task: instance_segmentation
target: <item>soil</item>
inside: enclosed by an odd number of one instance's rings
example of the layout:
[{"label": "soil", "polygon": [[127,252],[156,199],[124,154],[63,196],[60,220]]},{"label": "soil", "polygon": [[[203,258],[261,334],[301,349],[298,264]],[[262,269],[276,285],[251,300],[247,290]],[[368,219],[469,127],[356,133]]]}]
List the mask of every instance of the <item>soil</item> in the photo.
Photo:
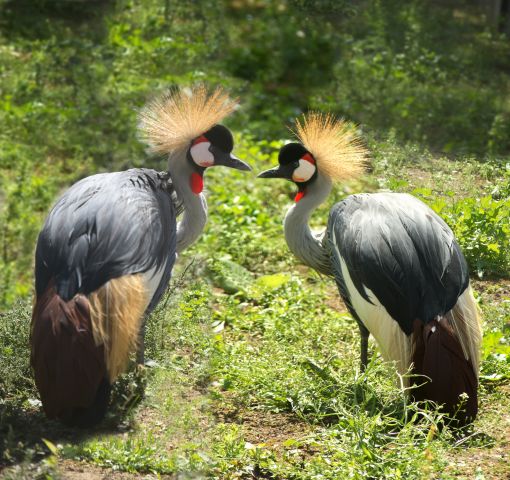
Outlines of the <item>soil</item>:
[{"label": "soil", "polygon": [[237,407],[225,399],[225,402],[218,403],[215,414],[218,422],[227,423],[233,423],[242,426],[243,432],[243,436],[247,442],[254,444],[263,444],[276,450],[280,450],[284,447],[284,443],[289,440],[299,440],[303,438],[312,431],[312,426],[307,423],[300,421],[294,414],[288,413],[271,413]]},{"label": "soil", "polygon": [[125,472],[121,472],[110,469],[104,469],[88,463],[69,460],[61,460],[58,465],[58,471],[62,479],[67,480],[122,480],[141,479],[145,480],[168,479],[172,479],[177,478],[174,476],[145,474],[133,474]]},{"label": "soil", "polygon": [[487,402],[481,405],[477,421],[476,434],[466,446],[454,449],[449,454],[450,463],[446,470],[449,474],[455,474],[459,480],[478,478],[482,478],[486,480],[510,480],[510,385],[505,385],[498,388],[500,397],[505,398],[503,406],[499,401],[499,408],[494,407],[496,403]]}]

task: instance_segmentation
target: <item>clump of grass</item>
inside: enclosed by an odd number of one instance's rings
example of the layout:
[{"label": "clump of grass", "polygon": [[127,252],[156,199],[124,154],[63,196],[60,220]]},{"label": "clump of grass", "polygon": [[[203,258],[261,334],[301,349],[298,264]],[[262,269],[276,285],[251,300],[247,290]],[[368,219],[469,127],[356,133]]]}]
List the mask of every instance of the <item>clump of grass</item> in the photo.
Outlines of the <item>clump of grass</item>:
[{"label": "clump of grass", "polygon": [[32,379],[32,374],[30,364],[30,352],[29,345],[31,314],[30,300],[18,301],[12,308],[0,314],[0,398],[4,401],[8,400],[21,403],[27,399],[36,395],[35,385]]},{"label": "clump of grass", "polygon": [[448,433],[439,433],[437,427],[438,415],[410,407],[411,417],[406,420],[381,412],[371,414],[363,409],[339,409],[337,422],[325,428],[318,428],[313,432],[298,439],[288,438],[275,450],[263,444],[256,445],[246,442],[242,425],[220,424],[217,428],[217,441],[214,447],[212,472],[222,478],[239,478],[234,475],[258,476],[267,478],[311,479],[366,478],[415,479],[428,478],[445,466],[445,462],[442,458],[442,450],[450,438]]},{"label": "clump of grass", "polygon": [[147,473],[170,474],[176,472],[176,464],[175,459],[171,458],[161,451],[159,446],[150,433],[146,436],[134,439],[130,438],[126,440],[121,438],[111,437],[104,440],[95,440],[88,442],[80,447],[68,447],[63,451],[63,455],[70,457],[77,457],[87,459],[98,465],[124,471],[135,473]]},{"label": "clump of grass", "polygon": [[25,444],[19,443],[21,430],[26,423],[27,418],[31,416],[36,409],[38,396],[32,375],[30,364],[30,355],[29,344],[31,313],[30,301],[19,301],[5,312],[0,314],[0,462],[8,463],[25,458]]}]

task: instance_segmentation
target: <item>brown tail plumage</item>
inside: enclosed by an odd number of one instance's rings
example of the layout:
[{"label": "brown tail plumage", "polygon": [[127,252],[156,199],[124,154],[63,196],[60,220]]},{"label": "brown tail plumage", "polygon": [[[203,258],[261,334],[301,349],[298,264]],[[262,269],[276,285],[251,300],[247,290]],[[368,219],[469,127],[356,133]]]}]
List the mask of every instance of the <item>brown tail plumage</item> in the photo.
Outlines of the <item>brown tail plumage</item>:
[{"label": "brown tail plumage", "polygon": [[96,345],[92,330],[90,305],[86,296],[79,294],[72,299],[66,302],[57,294],[54,286],[50,285],[46,291],[37,299],[33,309],[31,343],[31,363],[34,370],[36,384],[39,391],[46,415],[50,418],[56,418],[66,423],[85,426],[100,421],[104,415],[108,402],[110,385],[107,378],[107,372],[103,345]]},{"label": "brown tail plumage", "polygon": [[[446,413],[457,426],[462,426],[473,421],[476,417],[478,408],[477,396],[478,380],[478,373],[473,366],[471,359],[466,359],[461,343],[446,318],[434,320],[425,325],[420,321],[416,320],[413,336],[413,354],[412,359],[414,366],[413,372],[416,376],[412,382],[416,387],[411,391],[416,400],[430,400],[442,405],[442,411]],[[467,398],[463,394],[467,394]]]},{"label": "brown tail plumage", "polygon": [[135,274],[112,279],[88,296],[79,293],[66,303],[57,293],[53,284],[37,299],[33,310],[31,344],[31,362],[45,413],[50,418],[57,418],[68,424],[87,426],[99,422],[105,414],[109,398],[110,386],[125,369],[128,363],[129,355],[135,348],[142,317],[148,302],[148,296],[143,284],[143,275]]}]

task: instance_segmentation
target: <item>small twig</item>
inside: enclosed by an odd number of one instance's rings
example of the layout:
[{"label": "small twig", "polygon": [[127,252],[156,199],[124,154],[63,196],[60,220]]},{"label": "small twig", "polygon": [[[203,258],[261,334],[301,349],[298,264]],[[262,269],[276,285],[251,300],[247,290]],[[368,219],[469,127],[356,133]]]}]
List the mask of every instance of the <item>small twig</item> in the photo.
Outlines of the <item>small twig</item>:
[{"label": "small twig", "polygon": [[181,288],[185,285],[185,278],[188,272],[196,261],[196,257],[193,257],[191,261],[187,264],[183,271],[180,275],[178,279],[174,282],[169,287],[166,292],[164,301],[161,305],[161,308],[166,308],[170,299],[175,291]]}]

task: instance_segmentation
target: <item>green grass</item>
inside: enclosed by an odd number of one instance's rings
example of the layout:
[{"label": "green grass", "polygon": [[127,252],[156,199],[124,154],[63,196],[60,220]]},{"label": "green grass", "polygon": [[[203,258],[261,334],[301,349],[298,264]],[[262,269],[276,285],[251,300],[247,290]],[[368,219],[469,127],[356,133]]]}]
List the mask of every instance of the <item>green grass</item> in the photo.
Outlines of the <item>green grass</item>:
[{"label": "green grass", "polygon": [[[3,376],[0,427],[3,433],[3,462],[18,465],[5,475],[65,474],[71,464],[87,465],[139,474],[156,473],[162,475],[190,472],[210,478],[279,478],[283,479],[344,478],[470,478],[469,458],[476,457],[478,474],[503,478],[509,471],[493,452],[506,449],[509,432],[500,416],[507,415],[510,374],[510,353],[507,341],[510,316],[510,291],[508,279],[477,280],[474,287],[486,320],[480,394],[481,413],[472,429],[460,437],[449,429],[437,430],[441,414],[408,401],[392,367],[382,362],[375,344],[370,347],[372,359],[365,374],[359,371],[359,337],[355,323],[345,312],[332,281],[300,266],[285,246],[281,221],[286,206],[291,202],[291,184],[283,181],[265,182],[249,175],[212,169],[206,176],[211,217],[202,238],[180,258],[169,293],[148,323],[147,348],[150,368],[125,375],[116,387],[113,408],[104,426],[86,434],[69,431],[43,419],[33,401],[37,396],[29,373],[27,344],[30,304],[20,303],[2,317],[0,343]],[[374,172],[360,181],[337,188],[328,204],[341,198],[349,191],[372,190],[389,185],[400,191],[414,191],[417,177],[423,189],[433,184],[426,199],[450,208],[477,189],[487,192],[506,181],[505,175],[480,175],[466,163],[451,179],[450,163],[421,151],[422,163],[400,163],[410,150],[393,143],[375,144]],[[260,170],[276,160],[270,146],[240,139],[237,153]],[[47,448],[41,439],[48,438],[57,448],[53,463],[42,463]],[[326,221],[327,205],[312,220],[317,227]],[[463,186],[461,192],[449,191],[457,185]]]},{"label": "green grass", "polygon": [[[225,86],[242,100],[242,108],[227,122],[245,137],[265,140],[264,153],[288,134],[287,127],[292,118],[310,108],[331,111],[360,123],[368,136],[385,140],[388,136],[400,143],[410,141],[449,155],[462,155],[462,159],[499,163],[510,147],[507,125],[510,116],[508,66],[509,42],[485,29],[482,12],[473,6],[425,6],[419,1],[372,0],[359,4],[329,0],[314,2],[295,0],[169,2],[165,0],[147,0],[141,3],[128,0],[104,1],[97,4],[36,0],[32,9],[24,2],[0,0],[0,248],[0,309],[30,294],[33,246],[42,220],[59,190],[88,174],[143,165],[163,169],[164,162],[154,159],[147,165],[142,145],[136,140],[136,112],[153,93],[169,86],[204,81]],[[473,263],[479,252],[473,242],[485,243],[486,249],[499,248],[500,222],[494,212],[491,235],[486,239],[479,231],[471,242]],[[483,252],[477,270],[483,272],[498,269]],[[398,154],[406,163],[417,160],[416,150],[403,148]],[[464,219],[458,230],[471,227],[479,219]],[[245,208],[245,192],[238,192],[237,208]],[[264,259],[276,251],[265,245]],[[264,208],[261,215],[273,213]],[[501,209],[503,218],[509,208]]]}]

